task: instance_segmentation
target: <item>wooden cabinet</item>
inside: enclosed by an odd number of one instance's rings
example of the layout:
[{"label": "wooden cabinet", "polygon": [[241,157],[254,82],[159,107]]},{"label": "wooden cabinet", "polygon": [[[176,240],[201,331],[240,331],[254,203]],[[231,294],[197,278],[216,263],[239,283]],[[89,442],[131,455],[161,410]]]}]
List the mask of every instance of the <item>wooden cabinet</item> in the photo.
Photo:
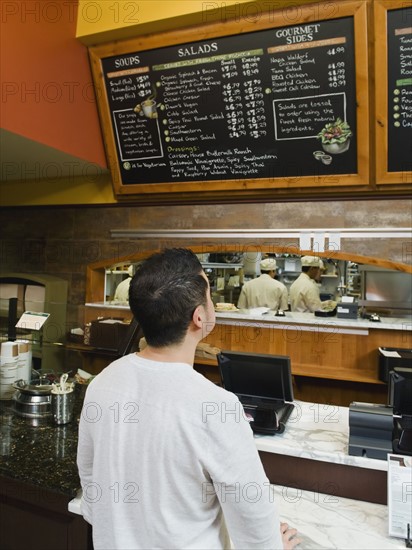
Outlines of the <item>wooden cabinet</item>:
[{"label": "wooden cabinet", "polygon": [[[286,316],[281,322],[259,322],[255,320],[248,321],[246,316],[241,320],[237,316],[231,321],[226,314],[224,319],[217,319],[217,324],[213,332],[204,341],[223,350],[290,356],[295,385],[295,397],[307,401],[330,403],[345,406],[356,400],[372,402],[385,403],[387,398],[387,385],[380,380],[378,374],[378,347],[412,348],[412,330],[405,324],[404,330],[380,329],[365,321],[357,327],[348,325],[336,319],[325,322],[315,318],[309,323],[290,322]],[[201,372],[211,377],[218,374],[217,368],[212,361],[196,360]]]},{"label": "wooden cabinet", "polygon": [[91,528],[81,516],[68,512],[69,497],[35,486],[5,477],[0,477],[0,538],[2,550],[51,550],[93,550]]}]

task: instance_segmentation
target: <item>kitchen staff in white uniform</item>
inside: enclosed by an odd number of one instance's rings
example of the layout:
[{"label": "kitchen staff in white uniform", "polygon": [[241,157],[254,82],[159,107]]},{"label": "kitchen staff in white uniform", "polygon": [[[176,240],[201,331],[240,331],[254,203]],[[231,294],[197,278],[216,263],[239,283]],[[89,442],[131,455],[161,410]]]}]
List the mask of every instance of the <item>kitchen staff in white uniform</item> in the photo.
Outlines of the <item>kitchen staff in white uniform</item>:
[{"label": "kitchen staff in white uniform", "polygon": [[260,267],[262,274],[257,278],[247,282],[243,285],[238,302],[238,308],[243,309],[248,309],[258,307],[267,307],[273,310],[288,310],[288,297],[287,288],[281,283],[274,278],[276,274],[276,260],[273,258],[266,258],[260,262]]},{"label": "kitchen staff in white uniform", "polygon": [[313,312],[321,309],[324,305],[333,303],[329,300],[323,303],[320,299],[320,292],[317,283],[324,268],[324,264],[320,258],[315,256],[305,256],[301,258],[302,272],[300,275],[292,284],[289,291],[291,311],[302,312]]},{"label": "kitchen staff in white uniform", "polygon": [[129,288],[130,284],[133,274],[133,265],[130,265],[128,269],[128,278],[119,283],[117,287],[115,292],[114,299],[116,301],[128,303],[129,299]]}]

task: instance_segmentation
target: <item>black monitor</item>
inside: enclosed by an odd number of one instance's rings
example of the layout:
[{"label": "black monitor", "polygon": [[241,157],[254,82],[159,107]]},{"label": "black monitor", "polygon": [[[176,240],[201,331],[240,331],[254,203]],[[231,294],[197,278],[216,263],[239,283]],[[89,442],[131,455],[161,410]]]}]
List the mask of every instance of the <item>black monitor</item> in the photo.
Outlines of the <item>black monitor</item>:
[{"label": "black monitor", "polygon": [[287,402],[293,402],[293,391],[290,360],[289,356],[266,355],[246,352],[222,351],[218,356],[218,362],[223,385],[227,390],[239,395],[247,397],[256,397],[264,399],[277,400]]},{"label": "black monitor", "polygon": [[412,368],[404,367],[394,367],[390,374],[389,378],[388,397],[389,405],[393,407],[394,415],[401,416],[412,416]]}]

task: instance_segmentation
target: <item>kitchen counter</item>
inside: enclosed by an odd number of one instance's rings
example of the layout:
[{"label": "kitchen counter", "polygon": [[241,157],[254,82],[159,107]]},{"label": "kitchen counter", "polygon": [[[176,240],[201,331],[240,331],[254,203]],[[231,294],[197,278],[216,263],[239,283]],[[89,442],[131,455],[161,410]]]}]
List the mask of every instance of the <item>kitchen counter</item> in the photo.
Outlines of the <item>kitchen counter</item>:
[{"label": "kitchen counter", "polygon": [[368,331],[372,329],[397,330],[412,332],[412,317],[399,318],[391,317],[381,317],[380,322],[374,322],[367,319],[360,318],[354,319],[343,319],[335,316],[331,317],[318,317],[311,313],[292,312],[287,311],[284,316],[276,316],[274,310],[264,314],[255,314],[251,313],[247,310],[240,310],[231,312],[216,312],[216,319],[218,324],[233,323],[233,321],[243,324],[246,323],[250,326],[266,326],[271,325],[275,328],[281,328],[285,325],[302,325],[318,327],[323,326],[345,329]]},{"label": "kitchen counter", "polygon": [[[384,403],[387,398],[387,387],[379,370],[379,348],[412,349],[412,318],[382,318],[381,322],[374,322],[364,319],[339,319],[335,317],[317,317],[310,313],[285,312],[285,316],[278,317],[272,311],[265,314],[252,314],[241,311],[216,313],[216,325],[213,331],[205,338],[204,343],[221,350],[272,355],[290,356],[292,374],[295,376],[295,396],[305,402],[332,403],[347,407],[352,401],[361,401],[373,403]],[[202,365],[202,359],[196,361],[198,370],[210,378],[214,376],[213,365],[208,364]]]},{"label": "kitchen counter", "polygon": [[70,499],[75,496],[80,485],[77,469],[76,460],[78,433],[78,425],[76,421],[63,426],[53,425],[51,421],[40,420],[40,425],[33,426],[33,420],[20,417],[11,411],[11,401],[2,401],[0,405],[0,475],[24,483],[61,494]]},{"label": "kitchen counter", "polygon": [[[273,310],[263,314],[253,310],[217,311],[215,329],[204,339],[203,343],[222,350],[290,356],[292,372],[295,377],[295,394],[297,398],[309,402],[328,402],[347,407],[353,401],[384,403],[387,395],[387,387],[379,371],[379,348],[412,349],[412,317],[382,317],[378,323],[364,318],[348,319],[333,317],[317,317],[311,313],[285,312],[285,316],[277,316]],[[117,315],[126,317],[131,315],[129,308],[123,305],[118,312],[113,304],[111,311],[102,307],[109,305],[102,303],[88,303],[89,320],[99,315]],[[214,382],[220,379],[216,361],[197,356],[195,369]],[[84,370],[95,373],[94,357],[82,354]],[[108,365],[108,359],[104,357],[102,368]]]},{"label": "kitchen counter", "polygon": [[[232,325],[234,320],[240,324],[248,324],[248,326],[266,326],[270,325],[282,327],[285,324],[295,324],[313,326],[323,325],[351,329],[360,329],[367,330],[375,328],[390,330],[399,330],[412,332],[412,316],[399,318],[381,316],[380,322],[375,322],[358,317],[357,319],[342,319],[335,316],[331,317],[318,317],[311,313],[294,312],[286,311],[284,316],[277,316],[272,310],[264,314],[253,314],[249,310],[243,309],[244,310],[216,312],[216,318],[217,324],[225,324],[229,321]],[[126,313],[130,313],[130,307],[124,303],[108,302],[94,302],[84,304],[88,307],[95,308],[103,308],[119,310],[124,310]]]}]

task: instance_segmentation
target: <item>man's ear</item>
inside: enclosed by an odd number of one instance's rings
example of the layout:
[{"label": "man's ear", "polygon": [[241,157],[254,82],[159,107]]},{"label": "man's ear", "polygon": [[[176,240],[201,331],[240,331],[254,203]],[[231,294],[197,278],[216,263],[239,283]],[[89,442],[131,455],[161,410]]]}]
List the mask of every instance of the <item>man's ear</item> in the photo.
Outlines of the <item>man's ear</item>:
[{"label": "man's ear", "polygon": [[203,306],[199,305],[200,306],[197,306],[193,313],[192,320],[194,324],[197,328],[202,328],[203,324],[204,316],[204,310]]}]

